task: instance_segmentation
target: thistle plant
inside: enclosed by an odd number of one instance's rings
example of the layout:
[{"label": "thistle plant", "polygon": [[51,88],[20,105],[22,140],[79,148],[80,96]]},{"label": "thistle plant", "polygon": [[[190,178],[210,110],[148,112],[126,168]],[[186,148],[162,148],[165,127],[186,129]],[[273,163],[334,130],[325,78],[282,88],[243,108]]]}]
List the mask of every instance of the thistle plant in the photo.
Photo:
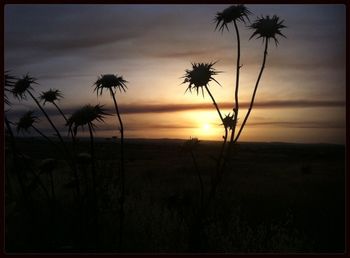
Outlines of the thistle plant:
[{"label": "thistle plant", "polygon": [[97,187],[96,172],[95,159],[94,140],[93,133],[95,126],[95,122],[103,122],[106,115],[108,115],[102,105],[97,105],[93,106],[88,104],[84,106],[80,109],[74,112],[67,120],[66,124],[69,128],[69,132],[70,132],[76,136],[78,127],[82,127],[83,130],[86,125],[89,130],[90,140],[90,144],[92,175],[93,194],[94,210],[95,231],[94,234],[96,238],[96,246],[98,246],[98,214]]},{"label": "thistle plant", "polygon": [[58,111],[62,116],[67,123],[67,119],[66,117],[62,111],[56,103],[56,101],[61,100],[59,99],[63,98],[63,94],[58,90],[51,89],[47,91],[41,93],[40,98],[43,102],[44,106],[46,102],[48,102],[54,105]]},{"label": "thistle plant", "polygon": [[277,38],[278,35],[287,38],[282,34],[281,30],[287,27],[283,24],[284,20],[280,20],[279,16],[274,15],[271,19],[268,15],[265,17],[263,16],[257,19],[254,23],[249,26],[249,28],[254,30],[253,34],[251,35],[250,39],[254,38],[252,37],[262,38],[265,43],[264,54],[262,64],[260,70],[254,89],[248,110],[248,111],[236,136],[234,141],[237,142],[250,114],[251,110],[252,110],[258,86],[265,66],[269,41],[272,39],[275,41],[275,45],[277,46],[279,42]]},{"label": "thistle plant", "polygon": [[[223,33],[224,27],[229,31],[228,24],[233,22],[235,30],[237,42],[237,50],[236,73],[236,80],[235,85],[234,96],[233,117],[234,119],[232,123],[229,127],[231,131],[230,144],[232,144],[234,138],[236,125],[238,116],[239,108],[239,100],[238,96],[239,90],[239,86],[240,70],[242,66],[240,63],[241,50],[240,43],[240,36],[238,27],[237,22],[241,22],[246,23],[247,19],[249,22],[249,15],[252,13],[244,5],[241,4],[237,5],[233,5],[225,9],[221,12],[218,12],[215,18],[216,24],[216,30],[221,23],[220,29]],[[227,117],[226,122],[231,118]]]},{"label": "thistle plant", "polygon": [[14,84],[11,90],[11,91],[14,96],[15,97],[20,100],[25,100],[26,98],[26,94],[27,94],[31,97],[42,112],[56,133],[56,135],[59,139],[66,153],[68,153],[64,142],[58,130],[52,121],[49,116],[40,104],[39,102],[34,96],[31,91],[33,90],[32,85],[34,84],[38,84],[35,78],[31,77],[28,74],[17,80]]},{"label": "thistle plant", "polygon": [[37,98],[35,98],[32,92],[33,88],[32,87],[33,84],[38,84],[35,78],[31,77],[28,74],[19,79],[16,81],[11,89],[13,96],[19,100],[25,100],[26,98],[26,94],[28,94],[33,100],[44,115],[51,126],[54,130],[63,148],[64,155],[65,155],[68,162],[73,172],[76,179],[77,184],[76,188],[78,199],[79,202],[80,198],[80,191],[79,187],[77,171],[75,163],[60,133],[51,119],[39,102]]},{"label": "thistle plant", "polygon": [[34,111],[28,111],[22,116],[16,124],[17,133],[21,133],[19,132],[25,133],[29,133],[29,131],[31,128],[41,136],[47,140],[52,144],[55,146],[56,146],[54,142],[53,142],[34,125],[38,120],[38,117],[34,115]]},{"label": "thistle plant", "polygon": [[[192,70],[186,70],[186,74],[181,78],[184,78],[183,84],[188,83],[188,86],[185,92],[189,91],[191,94],[193,89],[196,91],[198,96],[199,90],[201,90],[204,99],[204,88],[210,97],[217,112],[222,123],[224,124],[224,118],[213,96],[208,87],[209,81],[213,81],[220,85],[220,84],[213,76],[220,73],[213,68],[216,62],[212,62],[210,63],[192,63]],[[228,132],[227,127],[224,126],[224,132],[222,150],[217,161],[217,166],[219,167],[223,156],[223,152],[227,140]]]},{"label": "thistle plant", "polygon": [[115,109],[119,123],[120,133],[121,137],[120,138],[120,159],[121,183],[120,209],[119,235],[119,244],[120,248],[122,247],[123,229],[124,214],[125,192],[125,182],[124,147],[124,128],[123,124],[117,103],[116,98],[116,91],[125,92],[127,87],[126,85],[127,81],[121,76],[110,74],[106,74],[100,76],[94,84],[95,88],[94,87],[94,92],[96,91],[97,95],[102,95],[103,90],[107,90],[110,94],[112,98],[114,103]]}]

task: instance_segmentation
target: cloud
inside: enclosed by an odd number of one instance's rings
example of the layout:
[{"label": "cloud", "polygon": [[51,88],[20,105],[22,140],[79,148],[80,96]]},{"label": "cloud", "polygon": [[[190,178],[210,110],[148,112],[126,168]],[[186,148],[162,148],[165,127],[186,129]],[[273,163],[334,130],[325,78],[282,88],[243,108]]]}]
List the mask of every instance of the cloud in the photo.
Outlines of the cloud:
[{"label": "cloud", "polygon": [[[200,103],[196,104],[153,104],[149,105],[145,104],[125,104],[120,106],[121,112],[125,114],[150,113],[156,113],[177,112],[193,110],[203,110],[212,109],[213,105],[210,103]],[[254,108],[302,108],[325,107],[341,107],[345,106],[345,101],[335,101],[329,100],[321,101],[299,100],[284,100],[282,101],[263,101],[254,103]],[[232,108],[232,103],[226,102],[218,105],[222,108]],[[244,102],[240,104],[241,108],[248,108],[250,103]],[[113,109],[110,106],[109,109]]]},{"label": "cloud", "polygon": [[339,129],[343,129],[345,128],[345,124],[344,123],[334,122],[326,121],[328,122],[318,121],[307,121],[299,122],[301,121],[296,122],[284,121],[270,121],[266,122],[253,122],[249,123],[249,126],[271,126],[276,127],[297,128],[316,128],[314,129],[321,128]]},{"label": "cloud", "polygon": [[[139,104],[123,104],[119,106],[120,112],[123,114],[135,114],[158,113],[180,112],[184,111],[213,109],[213,105],[210,103],[166,104]],[[280,101],[261,101],[254,104],[255,109],[275,109],[286,108],[313,108],[326,107],[330,108],[337,107],[345,107],[345,101],[327,100],[320,100],[316,101],[308,100],[282,100]],[[30,109],[32,107],[28,105],[24,108],[19,107],[10,109],[8,114],[12,117],[18,117]],[[62,107],[63,112],[66,114],[71,114],[80,107],[73,106],[69,107]],[[46,112],[51,116],[57,115],[57,111],[54,107],[46,106],[45,107]],[[228,109],[232,108],[232,103],[227,102],[219,104],[220,108]],[[106,105],[105,107],[108,113],[114,113],[114,106],[110,105]],[[239,104],[241,108],[249,108],[249,102],[243,102]],[[37,108],[33,106],[32,109]]]}]

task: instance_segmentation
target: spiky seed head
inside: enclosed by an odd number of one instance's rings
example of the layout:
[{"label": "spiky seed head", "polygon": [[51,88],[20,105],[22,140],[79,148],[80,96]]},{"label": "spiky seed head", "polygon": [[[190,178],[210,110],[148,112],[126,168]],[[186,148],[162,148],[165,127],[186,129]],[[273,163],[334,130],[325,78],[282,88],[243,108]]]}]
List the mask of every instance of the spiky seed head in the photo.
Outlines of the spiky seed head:
[{"label": "spiky seed head", "polygon": [[187,73],[181,78],[184,78],[183,84],[185,83],[189,83],[189,84],[185,92],[188,90],[192,93],[192,89],[195,89],[198,95],[199,90],[201,87],[203,96],[204,98],[204,94],[203,87],[207,86],[210,81],[212,80],[221,85],[212,77],[220,72],[214,69],[213,66],[216,62],[212,62],[210,63],[192,63],[192,70],[188,70],[184,71]]},{"label": "spiky seed head", "polygon": [[248,22],[249,21],[249,17],[247,16],[251,14],[251,13],[248,9],[248,8],[241,4],[237,4],[239,5],[233,5],[216,14],[215,20],[216,24],[215,30],[219,28],[223,33],[224,28],[228,30],[228,24],[234,21],[240,21],[245,23],[247,18]]},{"label": "spiky seed head", "polygon": [[234,128],[235,124],[235,117],[233,113],[231,117],[230,114],[230,113],[224,117],[223,120],[223,126],[224,124],[225,128],[228,128],[232,130]]},{"label": "spiky seed head", "polygon": [[255,36],[257,36],[257,38],[263,38],[263,40],[265,40],[269,41],[272,37],[274,40],[277,47],[278,43],[277,35],[279,35],[286,38],[286,36],[282,34],[281,29],[285,28],[287,27],[283,24],[284,20],[280,21],[279,17],[275,15],[274,14],[272,18],[268,15],[266,17],[262,16],[255,21],[254,23],[249,26],[249,28],[253,29],[254,31],[250,38],[250,39],[254,37]]},{"label": "spiky seed head", "polygon": [[69,132],[73,132],[75,136],[77,133],[77,129],[80,125],[82,128],[86,125],[90,125],[93,129],[95,126],[94,121],[103,122],[106,115],[110,115],[104,110],[103,105],[98,104],[94,106],[93,106],[89,104],[84,106],[80,109],[74,112],[68,119],[66,124],[69,128]]},{"label": "spiky seed head", "polygon": [[126,85],[127,81],[122,78],[124,77],[112,74],[104,74],[99,77],[95,83],[94,82],[95,87],[94,91],[98,92],[97,93],[97,95],[101,95],[104,89],[109,90],[107,91],[119,89],[120,93],[122,91],[126,92],[127,85],[126,87]]},{"label": "spiky seed head", "polygon": [[47,101],[48,102],[52,103],[64,97],[60,90],[57,90],[51,89],[45,92],[42,92],[39,98],[44,101],[44,105]]},{"label": "spiky seed head", "polygon": [[16,98],[19,99],[25,99],[26,97],[25,95],[26,91],[32,89],[31,85],[33,84],[37,84],[36,79],[32,77],[31,78],[28,74],[17,80],[14,84],[11,90],[11,91]]},{"label": "spiky seed head", "polygon": [[39,117],[34,116],[34,111],[28,111],[22,116],[16,124],[17,128],[17,133],[21,132],[28,132],[30,128],[33,124],[37,122],[38,118]]}]

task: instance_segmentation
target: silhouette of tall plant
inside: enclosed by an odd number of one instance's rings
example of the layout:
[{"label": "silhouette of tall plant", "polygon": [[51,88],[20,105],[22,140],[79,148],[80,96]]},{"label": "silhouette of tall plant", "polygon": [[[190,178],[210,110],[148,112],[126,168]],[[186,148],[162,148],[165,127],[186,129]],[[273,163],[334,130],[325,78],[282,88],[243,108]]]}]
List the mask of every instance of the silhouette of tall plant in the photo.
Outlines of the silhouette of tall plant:
[{"label": "silhouette of tall plant", "polygon": [[17,133],[21,133],[19,132],[25,133],[29,133],[29,129],[31,128],[41,136],[55,146],[56,146],[54,142],[52,142],[50,138],[49,138],[37,128],[34,124],[38,121],[38,117],[34,115],[34,111],[29,111],[22,115],[19,120],[16,124]]},{"label": "silhouette of tall plant", "polygon": [[37,98],[36,99],[31,91],[33,90],[32,85],[34,84],[38,84],[35,78],[31,77],[28,74],[17,80],[14,84],[11,90],[12,94],[19,100],[25,100],[26,98],[26,94],[28,94],[33,100],[44,115],[51,126],[54,130],[56,135],[61,143],[64,153],[69,164],[74,174],[76,182],[76,189],[78,197],[78,200],[80,200],[80,193],[79,184],[76,166],[74,161],[60,133],[51,119],[39,102]]},{"label": "silhouette of tall plant", "polygon": [[95,232],[94,232],[96,243],[96,247],[98,247],[98,210],[97,189],[97,185],[96,170],[95,159],[94,140],[93,133],[95,125],[94,123],[95,121],[102,122],[104,121],[104,116],[108,115],[102,105],[98,104],[94,106],[89,104],[84,106],[80,109],[74,112],[67,120],[66,124],[69,128],[69,131],[73,133],[75,138],[77,134],[77,130],[79,126],[83,128],[87,125],[89,130],[90,140],[91,164],[92,170],[91,168],[92,175],[93,195],[94,213],[95,229],[94,227]]},{"label": "silhouette of tall plant", "polygon": [[254,30],[253,34],[251,35],[250,39],[256,36],[258,38],[262,38],[265,43],[264,54],[262,64],[260,70],[254,89],[249,107],[247,113],[237,134],[234,141],[237,142],[250,114],[254,104],[255,97],[260,80],[265,67],[266,59],[268,52],[267,53],[268,47],[268,43],[272,38],[275,42],[276,48],[279,42],[277,38],[278,35],[286,38],[286,36],[282,34],[281,29],[285,28],[287,27],[283,24],[284,20],[280,20],[279,16],[274,15],[271,19],[269,15],[265,17],[263,16],[257,19],[254,23],[250,25],[250,28]]},{"label": "silhouette of tall plant", "polygon": [[216,63],[214,62],[209,63],[192,63],[192,70],[186,70],[186,74],[183,76],[184,80],[183,83],[189,83],[187,88],[185,92],[190,91],[192,94],[192,90],[196,90],[198,96],[200,88],[204,99],[204,92],[203,88],[205,89],[210,97],[217,112],[224,128],[224,132],[222,148],[221,148],[219,156],[217,160],[217,169],[216,173],[217,175],[224,153],[225,145],[227,141],[228,133],[228,127],[226,126],[227,122],[226,123],[228,115],[224,118],[217,104],[215,99],[210,91],[208,87],[209,82],[213,80],[214,81],[221,86],[220,84],[213,76],[218,74],[219,72],[214,69],[213,66]]},{"label": "silhouette of tall plant", "polygon": [[94,87],[94,92],[96,91],[97,95],[102,95],[103,90],[108,90],[113,100],[115,109],[119,123],[120,129],[120,136],[121,134],[120,143],[120,159],[121,183],[120,209],[119,237],[119,244],[120,248],[122,247],[123,231],[124,212],[125,194],[125,175],[124,152],[124,128],[123,124],[116,99],[116,91],[125,92],[127,87],[126,85],[127,81],[121,76],[116,75],[112,74],[105,74],[100,76],[94,84],[95,88]]},{"label": "silhouette of tall plant", "polygon": [[235,30],[237,42],[237,50],[236,73],[236,78],[234,94],[234,99],[233,114],[231,117],[230,115],[226,116],[225,121],[231,132],[230,140],[230,144],[232,144],[234,138],[238,115],[239,109],[239,100],[238,96],[239,90],[239,86],[240,70],[242,66],[240,63],[241,49],[240,35],[238,27],[237,22],[242,22],[246,23],[247,19],[249,22],[249,16],[251,13],[248,8],[241,4],[237,5],[233,5],[225,9],[221,12],[218,12],[215,18],[216,24],[216,30],[220,26],[219,30],[223,31],[225,27],[229,32],[228,24],[233,22]]},{"label": "silhouette of tall plant", "polygon": [[41,93],[40,98],[43,102],[44,106],[46,102],[48,102],[54,105],[58,111],[62,116],[67,123],[67,119],[65,115],[56,103],[56,101],[61,100],[59,99],[63,98],[63,94],[58,90],[51,89],[47,91]]},{"label": "silhouette of tall plant", "polygon": [[40,104],[39,102],[34,96],[31,91],[33,90],[32,85],[33,84],[38,84],[35,78],[31,77],[28,74],[17,80],[12,88],[11,92],[13,93],[14,97],[15,97],[20,100],[22,100],[26,99],[26,94],[28,94],[33,100],[42,112],[54,130],[57,136],[61,142],[63,147],[67,153],[67,150],[64,142],[58,130],[52,121],[49,116]]}]

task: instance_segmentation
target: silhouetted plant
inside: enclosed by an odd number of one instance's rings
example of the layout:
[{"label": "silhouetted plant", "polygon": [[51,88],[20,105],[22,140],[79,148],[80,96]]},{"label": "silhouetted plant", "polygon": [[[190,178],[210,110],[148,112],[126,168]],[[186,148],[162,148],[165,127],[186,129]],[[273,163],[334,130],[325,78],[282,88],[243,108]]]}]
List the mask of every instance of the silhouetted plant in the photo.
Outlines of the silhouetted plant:
[{"label": "silhouetted plant", "polygon": [[43,92],[41,93],[40,98],[40,99],[44,101],[43,105],[44,103],[44,106],[46,102],[52,103],[56,108],[62,116],[67,123],[67,119],[66,117],[62,111],[56,103],[55,101],[57,101],[64,97],[63,96],[61,92],[62,91],[50,89],[49,91]]},{"label": "silhouetted plant", "polygon": [[31,77],[28,74],[17,80],[13,86],[11,90],[11,91],[16,98],[20,100],[26,99],[26,94],[29,94],[31,98],[32,98],[44,115],[50,124],[51,126],[55,131],[57,136],[62,144],[63,147],[66,154],[69,155],[69,153],[63,140],[58,130],[52,121],[49,116],[40,104],[39,102],[34,96],[31,91],[32,89],[33,91],[32,84],[38,84],[35,78]]},{"label": "silhouetted plant", "polygon": [[[199,89],[201,89],[204,98],[204,92],[203,88],[205,88],[211,99],[215,108],[216,108],[218,114],[222,123],[224,123],[224,119],[216,102],[213,96],[208,87],[209,82],[213,80],[214,81],[221,86],[219,82],[215,80],[213,76],[218,74],[219,72],[214,69],[213,66],[216,62],[209,63],[192,63],[192,70],[186,70],[186,74],[183,76],[184,80],[183,83],[189,83],[187,88],[185,92],[190,91],[192,94],[192,90],[195,89],[198,96]],[[226,127],[223,128],[225,132],[223,137],[224,141],[223,148],[225,144],[227,139],[227,134],[228,132]],[[218,159],[218,165],[220,164],[222,157],[222,152]]]},{"label": "silhouetted plant", "polygon": [[66,124],[69,128],[69,131],[76,136],[78,127],[84,128],[84,126],[88,126],[90,138],[91,165],[92,176],[93,194],[94,210],[95,214],[94,218],[95,224],[95,230],[94,234],[96,238],[96,247],[98,247],[98,211],[97,188],[97,183],[96,172],[95,159],[94,140],[93,133],[95,125],[94,121],[103,122],[105,115],[109,115],[105,111],[102,105],[97,105],[93,106],[89,104],[84,106],[80,109],[74,112],[67,120]]},{"label": "silhouetted plant", "polygon": [[52,142],[50,138],[49,138],[44,134],[35,126],[33,125],[38,121],[38,117],[36,116],[34,116],[34,111],[28,111],[21,117],[20,118],[16,125],[17,125],[17,133],[21,133],[19,132],[25,133],[29,133],[29,129],[31,128],[41,136],[55,146],[56,146],[54,142]]},{"label": "silhouetted plant", "polygon": [[227,24],[233,22],[236,34],[237,44],[237,50],[236,73],[236,78],[234,94],[234,101],[232,121],[229,121],[231,117],[227,117],[226,122],[230,122],[230,126],[228,127],[231,131],[230,142],[230,146],[233,143],[238,116],[239,110],[239,100],[238,96],[239,90],[239,86],[240,70],[242,66],[240,63],[241,49],[240,37],[239,30],[237,25],[237,21],[240,21],[246,23],[246,20],[250,21],[248,16],[252,13],[244,5],[238,4],[240,5],[233,5],[227,8],[222,12],[217,13],[217,15],[215,19],[217,23],[215,29],[217,29],[220,23],[221,25],[220,30],[223,31],[225,26],[228,31],[229,31]]},{"label": "silhouetted plant", "polygon": [[119,247],[122,248],[123,230],[124,213],[125,193],[125,180],[124,147],[124,128],[123,124],[118,107],[115,95],[117,88],[121,92],[126,92],[126,85],[127,81],[121,76],[110,74],[106,74],[100,76],[95,83],[94,82],[95,87],[94,91],[96,91],[97,95],[102,95],[104,89],[108,91],[112,97],[114,104],[119,123],[121,136],[120,141],[120,151],[121,169],[120,167],[121,175],[121,186],[120,207],[120,214],[119,237]]},{"label": "silhouetted plant", "polygon": [[282,29],[287,27],[283,24],[284,20],[280,21],[279,17],[275,15],[271,18],[267,15],[266,17],[262,17],[258,19],[249,27],[254,30],[253,34],[251,35],[250,39],[256,36],[258,38],[262,38],[265,43],[264,54],[262,65],[255,85],[253,93],[248,111],[236,136],[234,141],[236,142],[238,139],[246,123],[254,104],[255,97],[258,86],[264,69],[266,61],[268,45],[271,38],[275,41],[276,46],[279,44],[277,37],[279,35],[285,37],[281,32],[281,28]]}]

